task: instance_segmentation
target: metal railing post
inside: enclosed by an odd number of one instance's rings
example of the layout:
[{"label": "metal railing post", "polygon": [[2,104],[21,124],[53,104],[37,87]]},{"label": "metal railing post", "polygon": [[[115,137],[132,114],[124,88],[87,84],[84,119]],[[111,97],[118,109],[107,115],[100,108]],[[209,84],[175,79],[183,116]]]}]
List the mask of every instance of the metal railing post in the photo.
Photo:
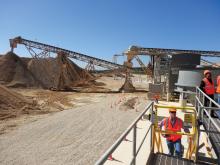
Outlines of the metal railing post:
[{"label": "metal railing post", "polygon": [[198,96],[197,89],[196,87],[196,91],[195,102],[195,107],[197,110],[198,104],[197,100]]},{"label": "metal railing post", "polygon": [[205,95],[202,95],[202,106],[201,117],[203,123],[204,121],[204,109],[205,99]]},{"label": "metal railing post", "polygon": [[201,107],[198,103],[198,108],[197,106],[198,110],[198,120],[201,121],[201,110],[202,112]]},{"label": "metal railing post", "polygon": [[[209,118],[208,123],[208,130],[210,130],[211,121],[211,113],[212,109],[209,109],[209,113],[210,117],[209,115],[208,120]],[[210,100],[209,105],[209,107],[212,107],[212,103],[210,99],[209,102]],[[208,131],[208,139],[210,134]]]},{"label": "metal railing post", "polygon": [[[195,104],[195,108],[197,109],[198,107],[198,119],[197,123],[198,135],[198,140],[196,148],[195,158],[195,162],[197,162],[198,158],[198,154],[199,148],[198,150],[199,145],[199,141],[200,131],[200,126],[198,122],[200,122],[201,114],[201,109],[199,104],[200,99],[201,95],[200,97],[200,91],[198,96],[198,90],[196,87],[196,96],[195,101],[196,99]],[[199,100],[197,100],[198,98]]]},{"label": "metal railing post", "polygon": [[[198,114],[200,112],[199,105],[200,96],[198,96],[198,91],[196,87],[196,94],[195,101],[195,105],[196,111],[198,108]],[[199,117],[199,116],[198,115],[198,117]]]},{"label": "metal railing post", "polygon": [[199,145],[200,135],[200,124],[197,122],[196,124],[198,125],[196,126],[198,131],[197,138],[198,138],[197,141],[196,147],[195,158],[195,162],[197,162],[198,158]]},{"label": "metal railing post", "polygon": [[[154,153],[154,145],[152,140],[154,139],[152,139],[153,135],[153,126],[152,124],[151,126],[152,128],[151,129],[150,142],[151,149],[153,150]],[[150,111],[151,115],[151,120],[150,120],[153,125],[153,111],[154,104],[153,103]]]},{"label": "metal railing post", "polygon": [[202,95],[202,103],[204,106],[205,102],[205,95]]},{"label": "metal railing post", "polygon": [[134,125],[133,136],[133,163],[131,164],[136,165],[136,130],[137,124]]}]

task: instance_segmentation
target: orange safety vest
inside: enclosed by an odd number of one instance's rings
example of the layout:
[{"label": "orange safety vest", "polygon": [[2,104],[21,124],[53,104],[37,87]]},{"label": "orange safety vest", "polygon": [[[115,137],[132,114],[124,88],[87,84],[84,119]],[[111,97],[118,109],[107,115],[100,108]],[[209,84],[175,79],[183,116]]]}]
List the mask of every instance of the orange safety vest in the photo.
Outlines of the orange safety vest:
[{"label": "orange safety vest", "polygon": [[[168,118],[166,118],[164,122],[165,130],[169,131],[180,132],[181,132],[181,128],[183,127],[183,123],[182,120],[177,117],[176,116],[176,120],[173,126],[172,126],[170,117]],[[181,139],[182,135],[173,134],[169,134],[169,137],[168,135],[167,140],[174,142],[175,142],[180,139]]]},{"label": "orange safety vest", "polygon": [[217,78],[217,86],[216,93],[220,94],[220,74]]},{"label": "orange safety vest", "polygon": [[203,80],[205,84],[204,91],[207,95],[213,95],[215,93],[215,89],[213,81],[211,84],[210,81],[206,78],[203,79]]}]

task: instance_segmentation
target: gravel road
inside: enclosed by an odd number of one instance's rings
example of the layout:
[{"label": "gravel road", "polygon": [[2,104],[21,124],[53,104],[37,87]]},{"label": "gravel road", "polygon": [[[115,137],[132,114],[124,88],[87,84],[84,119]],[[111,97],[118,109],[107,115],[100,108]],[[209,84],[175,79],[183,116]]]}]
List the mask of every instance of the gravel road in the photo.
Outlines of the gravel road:
[{"label": "gravel road", "polygon": [[87,105],[64,111],[58,112],[40,119],[21,126],[17,129],[5,134],[0,135],[0,164],[9,165],[15,164],[18,165],[24,165],[28,164],[35,165],[63,165],[61,164],[70,165],[77,165],[94,164],[97,159],[106,151],[120,135],[132,122],[137,117],[140,112],[136,112],[134,109],[126,110],[128,109],[122,110],[119,106],[113,107],[118,99],[118,95],[105,95],[101,99],[95,103],[91,103]]}]

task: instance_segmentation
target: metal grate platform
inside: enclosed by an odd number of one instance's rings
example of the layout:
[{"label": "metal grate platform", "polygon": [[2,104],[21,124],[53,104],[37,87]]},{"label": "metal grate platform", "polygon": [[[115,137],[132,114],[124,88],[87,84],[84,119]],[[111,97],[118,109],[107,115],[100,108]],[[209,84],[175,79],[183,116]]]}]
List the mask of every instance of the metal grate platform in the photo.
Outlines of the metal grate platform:
[{"label": "metal grate platform", "polygon": [[[157,154],[154,154],[152,159],[150,163],[150,164],[154,165],[152,164],[157,165],[194,165],[196,164],[192,161],[182,158],[173,157],[166,154],[159,153],[155,153]],[[195,165],[206,165],[203,163],[198,163]]]}]

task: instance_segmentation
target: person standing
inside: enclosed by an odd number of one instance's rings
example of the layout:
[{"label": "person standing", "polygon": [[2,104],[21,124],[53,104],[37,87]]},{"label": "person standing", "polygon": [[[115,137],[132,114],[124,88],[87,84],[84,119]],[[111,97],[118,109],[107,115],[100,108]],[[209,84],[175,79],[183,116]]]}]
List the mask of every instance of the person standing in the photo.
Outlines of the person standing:
[{"label": "person standing", "polygon": [[[204,73],[204,77],[202,81],[201,80],[200,88],[202,91],[212,99],[214,100],[215,89],[213,80],[212,79],[211,71],[209,70],[205,70]],[[210,106],[209,103],[208,97],[207,99],[205,96],[205,101],[204,105],[206,106]],[[215,111],[211,110],[211,116],[214,117],[215,117],[214,112]]]},{"label": "person standing", "polygon": [[218,100],[218,104],[220,105],[220,75],[218,75],[217,80],[217,87],[216,91]]},{"label": "person standing", "polygon": [[[183,128],[185,132],[189,132],[189,130],[183,127],[183,122],[181,118],[176,117],[176,109],[172,108],[168,110],[170,111],[169,112],[170,116],[166,118],[163,119],[158,125],[160,128],[161,130],[163,126],[165,130],[166,131],[181,132],[182,127]],[[162,136],[166,138],[166,139],[169,152],[169,155],[180,157],[182,157],[182,149],[181,140],[182,136],[177,134],[166,134]]]}]

